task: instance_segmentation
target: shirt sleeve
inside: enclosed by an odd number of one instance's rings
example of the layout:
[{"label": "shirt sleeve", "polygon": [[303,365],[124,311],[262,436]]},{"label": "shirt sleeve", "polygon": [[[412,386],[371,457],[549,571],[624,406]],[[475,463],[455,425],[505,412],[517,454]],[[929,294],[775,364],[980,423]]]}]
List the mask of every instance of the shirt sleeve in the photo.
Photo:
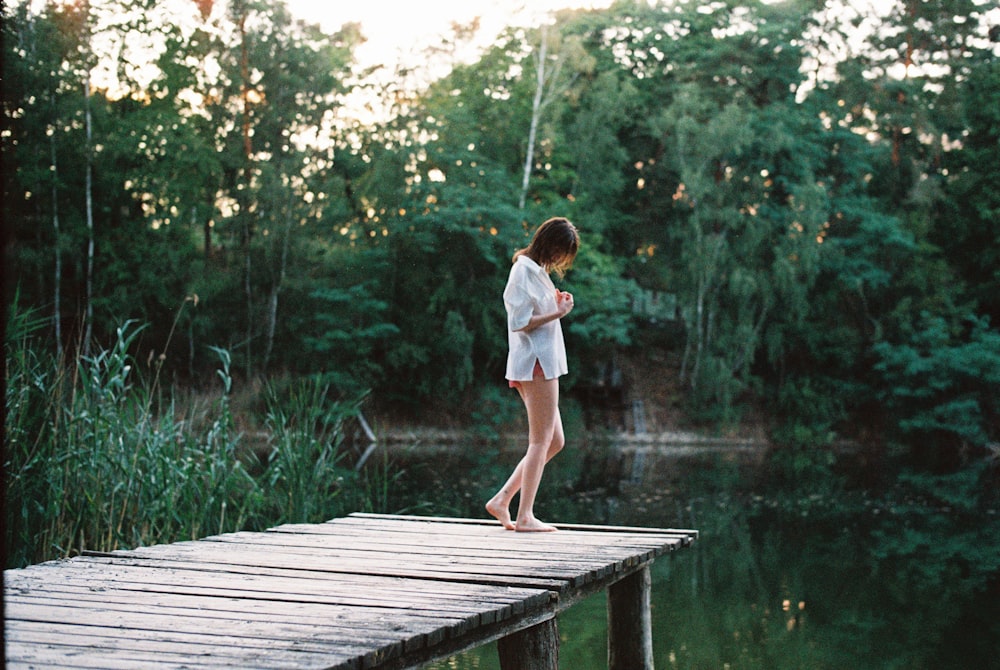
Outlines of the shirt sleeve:
[{"label": "shirt sleeve", "polygon": [[534,311],[534,304],[525,284],[526,276],[524,272],[520,272],[516,269],[512,272],[503,296],[504,303],[507,313],[509,330],[517,331],[527,326]]}]

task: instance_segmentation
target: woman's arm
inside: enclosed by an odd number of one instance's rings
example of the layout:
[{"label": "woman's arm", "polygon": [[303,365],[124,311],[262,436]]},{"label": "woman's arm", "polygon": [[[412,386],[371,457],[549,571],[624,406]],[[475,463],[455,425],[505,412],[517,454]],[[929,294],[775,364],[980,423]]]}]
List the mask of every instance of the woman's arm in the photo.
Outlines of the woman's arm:
[{"label": "woman's arm", "polygon": [[514,331],[528,333],[545,324],[563,317],[569,313],[573,308],[574,304],[573,297],[570,293],[557,290],[556,301],[556,311],[548,314],[538,315],[532,315],[527,324],[523,327]]}]

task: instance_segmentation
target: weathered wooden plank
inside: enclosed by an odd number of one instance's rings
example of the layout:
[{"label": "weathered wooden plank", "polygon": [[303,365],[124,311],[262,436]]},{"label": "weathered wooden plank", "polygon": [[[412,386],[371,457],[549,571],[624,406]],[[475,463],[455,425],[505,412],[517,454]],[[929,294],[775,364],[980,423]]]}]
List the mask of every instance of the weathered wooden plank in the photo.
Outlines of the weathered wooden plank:
[{"label": "weathered wooden plank", "polygon": [[517,570],[527,567],[548,566],[557,571],[554,575],[573,574],[582,570],[603,570],[625,560],[626,556],[600,557],[566,554],[504,554],[500,548],[478,551],[467,549],[461,553],[440,553],[411,551],[406,547],[385,545],[371,548],[312,547],[276,542],[270,542],[256,538],[245,538],[239,540],[235,539],[208,541],[197,547],[176,548],[170,545],[140,549],[115,555],[153,557],[164,555],[211,555],[225,552],[259,561],[297,560],[301,569],[324,570],[335,560],[355,560],[376,561],[448,569],[463,568],[469,570],[475,567],[477,572],[483,572],[482,567],[500,571]]},{"label": "weathered wooden plank", "polygon": [[[129,626],[155,630],[180,631],[170,625],[160,628],[155,626],[171,619],[190,621],[194,634],[200,634],[206,627],[216,633],[235,620],[239,625],[254,624],[287,626],[289,630],[304,631],[311,628],[321,630],[323,640],[337,639],[349,642],[362,630],[369,639],[389,644],[397,641],[412,647],[426,642],[429,636],[433,643],[444,638],[441,628],[452,622],[447,617],[408,617],[403,609],[388,614],[369,608],[311,608],[300,603],[293,608],[259,608],[241,608],[239,602],[213,606],[212,599],[176,599],[172,604],[154,603],[146,604],[136,600],[123,600],[110,593],[102,600],[91,594],[73,594],[71,600],[66,600],[66,593],[8,597],[8,621],[84,621],[98,626],[102,617],[113,614],[120,616],[134,614],[137,605],[143,604],[143,615],[150,618],[126,621]],[[417,644],[410,643],[410,637],[419,640]],[[55,619],[57,613],[63,619]]]},{"label": "weathered wooden plank", "polygon": [[[282,611],[290,607],[300,611],[304,608],[315,607],[318,612],[346,612],[358,607],[365,607],[385,613],[404,612],[410,617],[438,619],[445,615],[473,612],[488,606],[500,611],[512,608],[518,603],[522,603],[520,610],[526,608],[523,600],[511,601],[499,595],[495,603],[480,595],[462,600],[437,601],[428,603],[417,593],[408,598],[381,599],[358,597],[304,599],[285,597],[282,593],[250,592],[228,589],[232,595],[225,595],[222,589],[209,587],[175,588],[138,583],[122,583],[115,585],[85,577],[64,575],[64,579],[57,585],[42,581],[32,586],[25,581],[20,592],[31,596],[72,597],[88,599],[88,592],[96,592],[98,597],[111,598],[125,602],[152,602],[175,596],[193,602],[211,596],[215,603],[238,608],[248,606],[258,607],[267,611]],[[540,592],[540,596],[527,602],[528,607],[543,607],[550,598],[547,592]],[[8,595],[15,597],[15,590],[9,589]]]},{"label": "weathered wooden plank", "polygon": [[321,524],[281,526],[261,533],[247,532],[53,562],[4,573],[11,667],[321,667],[388,670],[408,668],[487,641],[520,634],[526,629],[554,629],[556,612],[588,594],[618,582],[617,591],[654,558],[692,542],[697,532],[654,529],[627,529],[593,526],[563,526],[560,533],[516,534],[491,521],[359,514]]},{"label": "weathered wooden plank", "polygon": [[[481,518],[449,517],[389,514],[379,514],[360,512],[355,512],[343,517],[338,517],[325,523],[331,523],[343,518],[361,518],[379,521],[386,520],[424,521],[434,523],[442,523],[481,526],[496,526],[497,522],[493,519]],[[557,526],[562,529],[579,530],[592,530],[617,534],[628,533],[675,534],[698,536],[698,531],[693,529],[679,529],[652,527],[579,524],[568,524],[558,523]]]},{"label": "weathered wooden plank", "polygon": [[[167,551],[199,553],[210,552],[212,548],[205,548],[203,542],[215,542],[234,546],[236,551],[254,552],[257,546],[271,547],[263,554],[270,561],[277,561],[279,556],[292,555],[301,567],[321,567],[314,564],[303,564],[298,557],[321,556],[328,566],[330,560],[347,561],[363,560],[370,566],[386,559],[396,563],[405,552],[407,567],[433,571],[435,577],[440,577],[440,570],[451,571],[460,566],[470,573],[465,579],[483,580],[494,574],[506,583],[520,571],[533,575],[541,574],[558,579],[575,572],[572,578],[578,582],[605,577],[623,568],[646,562],[657,554],[663,543],[647,543],[638,552],[635,546],[615,547],[603,542],[593,549],[575,544],[562,544],[558,553],[543,549],[534,553],[525,549],[524,543],[513,542],[497,545],[489,544],[480,548],[467,543],[450,556],[442,557],[428,548],[411,549],[398,543],[366,545],[355,536],[349,539],[353,547],[345,551],[333,539],[332,546],[325,541],[305,540],[298,536],[291,540],[280,540],[280,534],[256,533],[209,538],[202,542],[171,545]],[[138,548],[129,555],[160,556],[161,547]],[[401,574],[397,571],[383,571],[388,574]],[[333,569],[344,569],[338,562]],[[566,556],[575,556],[575,560],[569,561]],[[508,537],[516,534],[505,532]],[[547,565],[538,563],[547,560]]]},{"label": "weathered wooden plank", "polygon": [[[308,602],[378,607],[404,602],[416,611],[438,611],[454,599],[475,606],[476,602],[492,603],[493,609],[480,609],[478,613],[494,612],[497,617],[520,612],[526,607],[544,606],[551,598],[549,591],[541,589],[518,589],[499,582],[495,585],[471,583],[463,585],[469,590],[464,594],[449,593],[450,588],[438,590],[435,585],[448,583],[419,579],[422,589],[396,592],[367,584],[355,584],[348,580],[333,582],[312,578],[261,575],[262,568],[248,569],[242,573],[221,572],[195,569],[174,569],[171,564],[140,566],[129,566],[118,562],[112,572],[99,573],[90,565],[68,565],[60,569],[64,579],[106,588],[128,589],[147,592],[171,592],[213,596],[254,597],[279,601]],[[19,580],[47,581],[48,577],[41,573],[20,576]],[[359,563],[351,569],[365,569],[364,563]]]},{"label": "weathered wooden plank", "polygon": [[[524,559],[498,562],[494,564],[485,561],[469,562],[445,558],[426,558],[390,552],[380,553],[348,550],[332,550],[324,557],[316,557],[322,564],[307,563],[309,557],[303,554],[294,559],[294,564],[302,568],[352,574],[366,573],[370,575],[433,579],[457,582],[551,588],[558,591],[578,581],[588,581],[600,575],[604,568],[599,563],[578,565],[563,561],[553,561],[547,566]],[[172,557],[189,560],[195,557],[212,558],[217,562],[279,567],[288,566],[277,550],[266,555],[255,551],[251,548],[219,542],[205,542],[212,546],[178,547],[167,545],[139,549],[119,555],[149,557]]]},{"label": "weathered wooden plank", "polygon": [[113,628],[77,623],[24,622],[15,620],[4,626],[8,666],[12,660],[23,659],[43,667],[66,664],[72,667],[146,667],[166,663],[173,667],[251,667],[260,668],[317,667],[359,670],[363,667],[363,658],[373,651],[359,639],[355,645],[313,645],[301,642],[285,643],[245,637],[229,641],[222,635],[188,633],[173,631],[145,631],[133,628]]},{"label": "weathered wooden plank", "polygon": [[104,670],[135,670],[139,668],[146,670],[189,668],[210,668],[241,667],[238,662],[216,662],[209,656],[203,659],[185,657],[172,657],[166,653],[141,659],[112,658],[111,655],[85,649],[72,648],[68,649],[55,646],[29,645],[9,645],[4,663],[7,670],[83,670],[87,669]]},{"label": "weathered wooden plank", "polygon": [[689,543],[697,536],[697,531],[669,530],[636,528],[621,532],[613,532],[614,527],[602,526],[572,525],[572,533],[519,534],[504,529],[495,522],[471,522],[459,523],[427,517],[388,516],[384,521],[372,515],[353,514],[323,523],[306,526],[287,525],[275,527],[267,532],[294,532],[319,534],[330,533],[340,533],[347,529],[355,530],[368,529],[378,533],[394,530],[400,532],[418,533],[422,535],[451,535],[472,540],[485,537],[502,538],[512,542],[563,543],[572,545],[601,544],[621,544],[674,542]]},{"label": "weathered wooden plank", "polygon": [[[247,643],[255,639],[269,639],[276,648],[288,644],[330,651],[338,647],[359,648],[375,647],[391,656],[402,652],[403,645],[399,637],[381,635],[374,621],[370,621],[369,626],[358,625],[346,630],[342,627],[293,623],[285,621],[263,621],[244,618],[206,616],[202,613],[193,613],[183,616],[173,616],[142,611],[121,611],[102,607],[60,606],[13,601],[5,604],[8,620],[12,628],[19,621],[30,621],[47,624],[57,628],[68,625],[81,624],[103,628],[116,628],[123,631],[151,631],[181,633],[198,636],[210,629],[213,635],[237,639]],[[364,645],[355,645],[360,640],[364,640]],[[361,633],[373,631],[371,635]]]},{"label": "weathered wooden plank", "polygon": [[[361,607],[346,611],[326,626],[319,626],[327,638],[348,641],[354,639],[358,631],[377,629],[390,631],[394,634],[386,638],[386,644],[397,641],[410,648],[436,643],[446,638],[460,635],[482,624],[477,619],[474,626],[470,616],[459,613],[450,615],[443,613],[436,617],[416,616],[401,609],[391,612]],[[233,632],[245,629],[276,637],[279,632],[286,629],[291,633],[302,633],[311,627],[316,628],[317,624],[291,620],[287,617],[274,616],[273,620],[259,622],[261,626],[259,630],[252,628],[251,622],[238,619],[229,627],[235,627]],[[213,625],[219,628],[234,620],[231,616],[224,616],[201,609],[198,615],[186,615],[191,626]],[[109,607],[99,616],[91,611],[81,614],[99,621],[110,620],[116,625],[125,625],[129,620],[119,612],[112,612]],[[21,610],[12,610],[9,618],[19,617],[53,621],[37,611]],[[159,622],[154,619],[143,620],[146,625],[153,626]]]},{"label": "weathered wooden plank", "polygon": [[343,549],[344,543],[350,542],[351,549],[373,551],[390,551],[419,555],[433,555],[445,552],[453,556],[486,556],[503,559],[503,552],[516,551],[523,556],[556,559],[581,555],[595,561],[630,555],[636,550],[655,550],[662,546],[662,542],[651,542],[627,544],[608,542],[575,543],[557,542],[522,542],[509,538],[490,536],[471,538],[448,534],[424,534],[386,530],[377,534],[348,534],[336,533],[312,534],[283,531],[279,528],[265,533],[245,533],[211,537],[204,540],[227,543],[320,550]]},{"label": "weathered wooden plank", "polygon": [[[363,618],[355,635],[363,640],[365,631],[376,626],[384,626],[393,619],[384,615],[390,604],[398,609],[393,614],[402,616],[411,623],[408,631],[395,624],[394,634],[401,640],[405,654],[459,635],[503,616],[486,616],[502,607],[504,617],[524,613],[526,601],[534,607],[547,606],[551,598],[548,592],[535,591],[526,593],[515,589],[475,586],[462,588],[436,583],[429,585],[435,591],[455,589],[454,595],[433,594],[431,600],[434,610],[429,610],[427,584],[418,589],[411,580],[380,580],[366,577],[361,579],[340,579],[339,590],[357,601],[358,581],[397,587],[404,583],[408,588],[404,598],[390,589],[388,596],[380,591],[376,595],[390,599],[385,602],[373,603],[374,592],[368,591],[359,604],[383,612],[379,619]],[[278,580],[283,586],[277,593],[261,592],[262,586],[255,583],[251,589],[245,581],[227,591],[208,588],[219,585],[231,586],[231,575],[216,575],[206,580],[204,575],[172,575],[171,571],[122,569],[122,565],[108,565],[112,570],[110,581],[100,581],[100,572],[93,563],[96,559],[87,558],[43,565],[17,572],[19,579],[10,579],[13,573],[8,573],[8,592],[16,588],[47,587],[50,581],[47,574],[51,568],[60,568],[64,583],[75,583],[81,589],[101,589],[104,596],[110,590],[134,589],[142,593],[155,593],[165,588],[184,593],[213,596],[209,599],[216,602],[221,594],[235,598],[271,598],[273,603],[283,605],[288,601],[304,602],[292,594],[303,590],[312,600],[319,600],[316,587],[302,579],[292,580],[300,588],[296,588],[287,580]],[[419,628],[411,619],[418,616],[441,615],[437,620],[425,620]],[[393,658],[396,654],[382,653],[377,659]],[[460,595],[459,610],[455,612],[455,601]],[[272,579],[267,588],[276,588]],[[488,594],[476,594],[484,589]]]},{"label": "weathered wooden plank", "polygon": [[266,533],[250,537],[224,537],[210,540],[222,544],[234,544],[249,550],[256,548],[267,555],[295,554],[300,556],[328,558],[332,556],[400,556],[425,561],[446,559],[445,564],[502,566],[544,562],[556,565],[570,564],[600,568],[602,572],[613,571],[629,565],[651,559],[658,553],[659,546],[626,547],[604,544],[591,547],[584,545],[547,545],[525,546],[515,543],[479,542],[454,540],[447,542],[436,542],[434,536],[422,541],[418,534],[375,538],[357,537],[351,539],[351,550],[359,553],[349,554],[341,548],[344,540],[336,536],[308,536]]},{"label": "weathered wooden plank", "polygon": [[[147,632],[139,629],[118,628],[115,635],[94,635],[112,629],[100,626],[90,626],[87,632],[67,633],[67,624],[46,623],[58,637],[58,643],[47,640],[40,643],[15,645],[19,623],[15,622],[10,627],[14,632],[9,638],[10,646],[36,648],[61,648],[63,657],[72,657],[78,654],[88,658],[130,660],[134,667],[144,667],[146,659],[176,658],[183,665],[186,659],[211,658],[213,663],[241,667],[311,667],[357,669],[377,666],[389,660],[402,657],[402,651],[397,644],[379,646],[360,634],[350,641],[333,640],[327,645],[317,645],[299,640],[286,640],[263,637],[267,645],[251,645],[246,637],[234,643],[211,645],[159,641],[149,645],[138,645],[135,640]],[[148,634],[154,634],[161,639],[172,631],[150,630]]]},{"label": "weathered wooden plank", "polygon": [[[418,525],[402,522],[397,525],[378,529],[369,525],[362,528],[323,524],[324,532],[306,533],[294,528],[279,527],[263,534],[231,535],[206,538],[207,541],[219,541],[265,543],[286,543],[291,546],[307,546],[329,548],[388,547],[399,548],[425,554],[433,548],[452,550],[456,553],[490,551],[496,552],[515,551],[521,554],[581,555],[598,557],[641,550],[662,553],[682,544],[684,539],[674,536],[634,535],[618,537],[605,533],[585,533],[576,538],[576,533],[521,534],[508,531],[494,532],[473,536],[464,536],[459,533],[440,533],[432,529],[422,530]],[[280,538],[269,541],[268,536]]]},{"label": "weathered wooden plank", "polygon": [[[353,513],[347,516],[332,519],[322,524],[313,525],[313,532],[321,532],[325,529],[340,525],[356,525],[371,522],[377,526],[396,522],[414,527],[433,528],[437,531],[474,535],[485,532],[503,533],[512,536],[518,535],[510,531],[503,530],[494,519],[460,519],[403,515],[380,515],[361,513]],[[690,539],[696,538],[699,532],[695,530],[577,524],[563,524],[556,522],[557,528],[574,531],[573,537],[583,537],[599,534],[607,535],[609,540],[616,538],[635,536],[666,536]],[[558,533],[538,535],[545,539],[554,539],[560,537]]]},{"label": "weathered wooden plank", "polygon": [[[318,605],[310,603],[279,603],[244,599],[204,598],[170,594],[141,594],[126,592],[88,592],[82,589],[72,590],[67,586],[57,591],[37,590],[30,595],[8,596],[8,602],[33,602],[53,607],[70,603],[81,607],[85,603],[111,610],[130,612],[140,608],[166,616],[189,617],[197,615],[207,618],[218,617],[235,617],[267,622],[288,622],[309,625],[322,625],[337,634],[353,635],[359,628],[376,637],[384,637],[386,641],[398,640],[403,643],[405,651],[438,644],[446,638],[446,628],[453,620],[443,617],[433,617],[423,613],[415,615],[403,608],[380,611],[376,609],[358,612],[358,608]],[[19,621],[9,615],[8,621]],[[209,620],[205,625],[212,626]]]},{"label": "weathered wooden plank", "polygon": [[[372,625],[396,627],[411,631],[411,636],[432,635],[456,636],[485,623],[489,623],[500,618],[495,616],[481,616],[489,605],[482,605],[478,608],[473,604],[465,606],[441,604],[436,606],[420,604],[419,600],[407,601],[398,601],[390,605],[374,605],[369,602],[355,603],[354,607],[341,607],[338,613],[341,623],[353,625],[359,621],[362,628]],[[304,606],[309,602],[302,599],[291,600],[258,593],[243,596],[238,589],[191,589],[179,587],[176,592],[204,598],[216,598],[220,596],[250,598],[271,603],[285,603]],[[138,585],[135,591],[148,593],[156,591]],[[332,602],[318,596],[314,602]],[[8,618],[17,615],[12,608]],[[401,631],[397,637],[408,640]],[[201,609],[201,617],[207,616],[206,610]]]},{"label": "weathered wooden plank", "polygon": [[291,524],[270,529],[266,532],[288,532],[304,534],[312,534],[383,533],[387,532],[414,533],[431,536],[467,538],[473,541],[485,538],[491,538],[501,541],[523,543],[532,542],[545,544],[549,543],[572,542],[575,537],[583,542],[604,543],[658,541],[662,538],[686,539],[687,535],[677,533],[631,532],[618,534],[596,530],[577,530],[569,537],[564,533],[546,533],[542,534],[520,533],[503,529],[499,524],[485,525],[438,523],[429,520],[397,518],[381,522],[374,518],[350,516],[336,519],[321,524],[303,525]]},{"label": "weathered wooden plank", "polygon": [[[422,523],[400,522],[396,525],[377,529],[364,520],[348,519],[360,525],[355,529],[332,523],[316,525],[323,529],[312,534],[335,538],[348,536],[345,530],[356,530],[349,539],[352,545],[362,537],[364,541],[376,541],[394,534],[391,538],[392,544],[407,546],[418,543],[424,545],[449,546],[448,537],[464,550],[475,547],[503,551],[514,550],[520,554],[528,555],[537,551],[562,552],[579,555],[601,554],[605,552],[621,551],[626,554],[636,550],[648,551],[654,557],[681,547],[690,542],[690,537],[673,535],[631,534],[616,537],[608,532],[587,532],[531,534],[521,534],[501,530],[470,536],[462,536],[462,526],[452,525],[448,532],[435,528],[422,529]],[[293,529],[279,527],[269,532],[290,534]],[[373,533],[377,531],[380,535],[368,537],[365,533]],[[304,534],[292,533],[297,538]]]},{"label": "weathered wooden plank", "polygon": [[[493,602],[481,594],[471,595],[464,600],[436,601],[432,604],[421,604],[419,595],[371,604],[349,604],[326,602],[297,602],[265,596],[255,593],[237,593],[221,598],[217,591],[189,590],[185,593],[157,591],[145,584],[111,586],[88,578],[64,579],[57,588],[44,579],[32,587],[8,590],[8,597],[70,599],[86,602],[92,601],[122,604],[126,608],[141,604],[148,607],[180,608],[197,606],[204,612],[216,611],[242,617],[254,616],[254,612],[264,612],[273,617],[292,616],[296,619],[309,618],[326,621],[338,616],[346,625],[361,612],[371,612],[361,620],[368,626],[376,616],[378,625],[389,626],[400,634],[404,631],[434,636],[451,631],[456,633],[469,626],[470,615],[479,613],[477,625],[522,614],[527,609],[545,609],[552,598],[546,591],[527,596],[523,593],[497,593]],[[509,600],[517,596],[522,600]]]},{"label": "weathered wooden plank", "polygon": [[278,658],[256,655],[233,659],[217,658],[210,653],[199,659],[185,654],[170,654],[163,651],[131,654],[90,648],[30,645],[18,645],[9,651],[4,663],[8,669],[23,668],[34,670],[66,668],[72,670],[84,669],[125,670],[168,668],[174,670],[181,668],[230,668],[264,670],[286,670],[290,668],[323,668],[327,670],[362,670],[363,665],[328,664],[322,659],[312,659],[306,654],[300,656],[282,655]]},{"label": "weathered wooden plank", "polygon": [[288,524],[271,528],[266,531],[272,533],[291,533],[307,535],[342,534],[371,532],[374,536],[389,532],[418,533],[432,537],[466,538],[474,541],[485,538],[518,543],[531,542],[546,543],[573,542],[608,543],[651,542],[656,543],[664,539],[690,540],[694,531],[667,531],[655,529],[638,529],[614,533],[609,527],[595,526],[577,526],[568,537],[566,533],[527,534],[503,529],[498,523],[486,524],[466,524],[432,521],[417,517],[410,518],[402,517],[391,518],[383,521],[372,517],[352,515],[335,519],[321,524]]},{"label": "weathered wooden plank", "polygon": [[207,628],[202,633],[172,629],[164,630],[112,627],[95,624],[62,622],[56,625],[49,622],[14,620],[5,629],[5,641],[15,645],[38,645],[62,648],[67,651],[75,649],[100,651],[108,655],[117,652],[119,657],[151,656],[157,654],[175,655],[195,659],[206,655],[224,662],[234,662],[255,657],[274,657],[273,652],[295,651],[296,657],[316,656],[324,664],[345,664],[355,657],[368,651],[359,637],[356,643],[314,643],[297,641],[283,645],[267,638],[242,636],[237,637],[216,633]]},{"label": "weathered wooden plank", "polygon": [[[216,541],[221,547],[198,548],[190,550],[201,555],[214,555],[227,552],[226,562],[249,560],[256,565],[297,565],[304,569],[324,570],[330,567],[333,560],[338,568],[360,561],[367,565],[428,570],[477,574],[479,579],[504,576],[502,583],[511,583],[509,578],[543,576],[548,578],[575,580],[601,578],[624,566],[627,556],[621,555],[610,558],[599,558],[582,555],[514,555],[490,551],[443,555],[425,552],[411,552],[402,547],[369,549],[322,549],[275,544],[255,543],[248,540],[241,542],[232,541]],[[154,556],[149,552],[133,552],[133,555]]]},{"label": "weathered wooden plank", "polygon": [[[160,586],[196,586],[237,589],[244,594],[256,592],[277,593],[289,599],[299,594],[311,598],[318,595],[333,598],[346,598],[346,602],[378,600],[382,596],[393,598],[397,594],[420,594],[438,602],[456,599],[464,601],[479,595],[491,602],[500,599],[515,600],[541,598],[541,591],[536,589],[520,589],[506,585],[494,586],[489,584],[463,585],[461,589],[434,581],[359,575],[352,580],[348,574],[308,574],[295,570],[273,571],[269,574],[202,569],[203,563],[187,563],[180,569],[165,561],[144,561],[127,557],[106,558],[86,557],[35,566],[18,571],[7,571],[5,581],[9,588],[16,588],[22,582],[33,580],[46,580],[58,575],[94,580],[101,579],[111,584],[135,584],[141,587]],[[358,593],[359,586],[365,590]]]},{"label": "weathered wooden plank", "polygon": [[[323,591],[355,595],[361,589],[368,598],[410,598],[432,592],[436,601],[446,602],[453,599],[462,602],[480,601],[494,603],[545,602],[549,597],[538,589],[523,589],[511,586],[469,585],[452,584],[447,582],[352,574],[323,572],[311,573],[296,569],[274,568],[230,562],[181,561],[166,559],[135,558],[126,554],[111,557],[97,556],[75,559],[75,564],[63,566],[67,570],[92,571],[114,581],[127,580],[127,574],[137,574],[144,585],[154,584],[150,576],[153,570],[157,578],[173,575],[168,584],[183,578],[186,571],[199,573],[197,583],[228,584],[247,575],[258,578],[268,577],[295,580],[299,588],[311,593],[315,592],[314,582],[321,583]],[[109,570],[102,573],[97,568],[105,564]],[[27,572],[20,579],[30,578],[35,573]],[[292,592],[288,586],[282,586],[288,592]],[[285,583],[271,580],[271,584]]]},{"label": "weathered wooden plank", "polygon": [[[625,561],[643,555],[654,557],[662,553],[662,545],[638,545],[626,546],[609,544],[590,546],[585,544],[545,545],[536,542],[533,546],[495,543],[491,544],[468,542],[461,545],[434,542],[432,537],[421,543],[418,535],[408,541],[404,538],[381,538],[376,540],[360,537],[345,541],[338,537],[326,539],[303,539],[299,536],[278,536],[273,537],[212,539],[207,542],[248,547],[259,547],[263,551],[282,551],[309,554],[337,552],[347,555],[384,554],[399,556],[439,559],[446,558],[452,562],[466,558],[471,561],[482,560],[498,563],[529,560],[554,562],[572,560],[595,564]],[[344,542],[351,542],[349,547],[344,546]]]}]

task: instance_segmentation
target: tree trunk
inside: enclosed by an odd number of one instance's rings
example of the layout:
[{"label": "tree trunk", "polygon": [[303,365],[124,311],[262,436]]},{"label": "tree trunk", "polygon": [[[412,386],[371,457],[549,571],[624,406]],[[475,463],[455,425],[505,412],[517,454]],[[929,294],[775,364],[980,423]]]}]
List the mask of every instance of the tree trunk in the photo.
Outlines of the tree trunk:
[{"label": "tree trunk", "polygon": [[212,258],[212,230],[210,217],[206,217],[203,227],[204,251],[205,259],[208,260]]},{"label": "tree trunk", "polygon": [[276,326],[280,286],[276,281],[271,288],[268,299],[268,315],[265,348],[261,368],[261,372],[266,378],[273,348],[274,338]]},{"label": "tree trunk", "polygon": [[244,254],[244,285],[246,316],[245,344],[246,350],[246,378],[251,380],[253,373],[252,360],[253,314],[252,267],[252,261],[250,247],[249,213],[244,211],[243,229],[241,237]]},{"label": "tree trunk", "polygon": [[[204,250],[204,257],[206,261],[210,260],[212,256],[212,233],[211,216],[206,216],[202,228]],[[198,207],[192,204],[191,211],[191,226],[193,230],[197,224],[198,218]]]},{"label": "tree trunk", "polygon": [[95,237],[93,211],[92,175],[93,170],[92,141],[91,87],[89,71],[84,82],[85,98],[86,166],[85,171],[85,210],[88,235],[87,260],[86,266],[85,325],[82,346],[82,352],[84,356],[89,355],[93,330],[93,282],[95,247]]},{"label": "tree trunk", "polygon": [[[715,305],[712,300],[716,285],[715,279],[718,273],[718,264],[726,238],[725,233],[718,235],[708,250],[709,241],[700,233],[695,245],[701,262],[696,281],[694,315],[694,327],[689,330],[688,342],[686,346],[681,376],[684,380],[686,373],[693,391],[698,388],[703,356],[711,350],[715,312]],[[693,348],[693,359],[691,370],[687,373],[688,356]]]},{"label": "tree trunk", "polygon": [[[55,262],[53,295],[54,299],[53,321],[56,344],[57,360],[62,360],[63,350],[63,345],[61,327],[62,318],[61,311],[61,281],[62,269],[61,246],[61,236],[58,201],[58,167],[55,134],[55,128],[50,136],[52,176],[51,190],[52,204],[52,219],[53,223]],[[53,109],[55,104],[53,99]]]},{"label": "tree trunk", "polygon": [[286,275],[287,261],[290,243],[290,238],[293,228],[293,203],[294,195],[290,194],[288,207],[285,216],[286,222],[277,276],[271,291],[269,303],[268,326],[266,348],[263,363],[263,370],[266,375],[273,349],[276,327],[279,296]]},{"label": "tree trunk", "polygon": [[704,340],[705,336],[705,324],[704,307],[706,290],[706,280],[703,275],[699,272],[697,291],[695,316],[695,344],[694,348],[695,352],[695,356],[691,374],[691,386],[693,390],[697,387],[698,379],[700,372],[700,367],[701,359],[705,344]]},{"label": "tree trunk", "polygon": [[245,24],[246,20],[246,9],[242,6],[239,21],[239,28],[241,39],[241,52],[240,59],[242,83],[242,127],[245,162],[244,171],[245,189],[241,204],[241,218],[242,224],[241,241],[245,260],[244,277],[244,288],[246,304],[246,377],[249,381],[253,375],[252,352],[253,326],[253,306],[250,201],[252,146],[250,136],[249,90],[249,59]]},{"label": "tree trunk", "polygon": [[529,130],[528,144],[523,172],[521,192],[519,202],[519,209],[524,209],[534,160],[534,146],[536,141],[537,129],[543,105],[543,96],[545,85],[545,70],[547,55],[547,34],[543,28],[541,35],[541,41],[536,69],[536,88],[532,104],[532,112]]}]

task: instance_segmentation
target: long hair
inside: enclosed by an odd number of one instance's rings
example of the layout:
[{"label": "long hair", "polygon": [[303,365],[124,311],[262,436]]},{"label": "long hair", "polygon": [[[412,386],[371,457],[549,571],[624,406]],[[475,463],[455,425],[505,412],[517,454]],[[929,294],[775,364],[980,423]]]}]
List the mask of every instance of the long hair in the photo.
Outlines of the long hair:
[{"label": "long hair", "polygon": [[555,271],[561,278],[571,266],[579,248],[579,235],[575,226],[567,219],[563,217],[553,217],[542,223],[536,231],[529,246],[519,250],[512,256],[515,262],[520,256],[525,255],[537,263],[547,271]]}]

